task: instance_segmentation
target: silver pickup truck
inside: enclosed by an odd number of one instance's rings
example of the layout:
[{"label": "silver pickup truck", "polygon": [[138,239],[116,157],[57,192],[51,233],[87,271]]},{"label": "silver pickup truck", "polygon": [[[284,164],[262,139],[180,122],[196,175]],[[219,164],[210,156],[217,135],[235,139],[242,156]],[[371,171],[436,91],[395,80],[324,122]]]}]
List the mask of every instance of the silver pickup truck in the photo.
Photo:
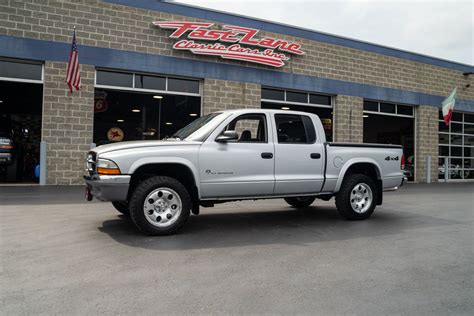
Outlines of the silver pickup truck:
[{"label": "silver pickup truck", "polygon": [[384,190],[398,188],[404,181],[402,166],[404,160],[401,146],[393,145],[338,143],[327,143],[322,124],[317,115],[302,112],[278,110],[245,109],[218,112],[200,117],[168,139],[157,141],[132,141],[99,146],[90,151],[87,156],[85,180],[87,200],[95,198],[104,201],[110,201],[119,212],[129,216],[141,232],[152,235],[162,235],[174,233],[185,223],[190,213],[199,214],[200,207],[211,207],[221,202],[249,199],[283,198],[287,203],[296,208],[307,207],[317,198],[327,200],[334,196],[339,213],[346,219],[359,220],[369,218],[376,206],[382,204],[382,194]]}]

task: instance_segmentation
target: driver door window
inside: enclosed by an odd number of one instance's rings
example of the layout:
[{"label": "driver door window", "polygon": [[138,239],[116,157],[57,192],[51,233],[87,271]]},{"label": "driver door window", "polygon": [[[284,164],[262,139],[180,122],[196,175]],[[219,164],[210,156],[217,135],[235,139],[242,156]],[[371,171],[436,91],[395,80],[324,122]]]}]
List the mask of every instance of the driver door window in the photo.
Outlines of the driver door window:
[{"label": "driver door window", "polygon": [[263,143],[267,142],[266,124],[265,115],[261,114],[246,114],[239,117],[235,119],[228,125],[225,127],[224,131],[232,130],[237,132],[239,136],[237,142],[258,142]]}]

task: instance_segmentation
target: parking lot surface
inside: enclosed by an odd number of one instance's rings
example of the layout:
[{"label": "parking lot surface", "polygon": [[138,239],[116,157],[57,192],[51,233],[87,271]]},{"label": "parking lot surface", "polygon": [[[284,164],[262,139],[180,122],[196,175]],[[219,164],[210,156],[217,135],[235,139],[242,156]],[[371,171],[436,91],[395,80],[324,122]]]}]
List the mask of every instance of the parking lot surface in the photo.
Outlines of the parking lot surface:
[{"label": "parking lot surface", "polygon": [[474,188],[472,184],[407,185],[397,192],[386,192],[384,202],[369,220],[356,222],[346,221],[338,217],[333,200],[326,202],[317,200],[312,207],[301,210],[292,209],[282,200],[228,203],[211,208],[201,208],[201,215],[191,217],[179,234],[165,237],[146,237],[137,232],[131,221],[114,210],[110,203],[83,201],[83,187],[0,187],[0,268],[1,314],[75,314],[108,313],[139,314],[243,313],[300,314],[358,314],[369,315],[392,314],[472,314],[474,287],[473,222]]}]

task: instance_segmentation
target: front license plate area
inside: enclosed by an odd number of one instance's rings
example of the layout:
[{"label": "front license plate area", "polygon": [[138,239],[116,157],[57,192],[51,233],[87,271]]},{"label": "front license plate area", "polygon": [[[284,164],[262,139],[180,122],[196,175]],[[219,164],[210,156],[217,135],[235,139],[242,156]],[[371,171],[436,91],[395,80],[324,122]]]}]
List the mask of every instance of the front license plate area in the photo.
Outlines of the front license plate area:
[{"label": "front license plate area", "polygon": [[89,187],[86,187],[85,190],[85,199],[88,201],[92,201],[93,197],[93,196]]}]

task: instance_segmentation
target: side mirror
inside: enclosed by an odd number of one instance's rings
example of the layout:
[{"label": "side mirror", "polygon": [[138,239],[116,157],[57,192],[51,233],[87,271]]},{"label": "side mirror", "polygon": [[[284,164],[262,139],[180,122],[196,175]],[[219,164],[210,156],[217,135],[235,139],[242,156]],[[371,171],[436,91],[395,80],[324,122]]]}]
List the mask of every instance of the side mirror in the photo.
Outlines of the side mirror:
[{"label": "side mirror", "polygon": [[224,131],[223,134],[219,135],[216,139],[217,142],[222,142],[237,141],[239,137],[238,133],[236,131],[230,130],[226,130],[228,131]]}]

